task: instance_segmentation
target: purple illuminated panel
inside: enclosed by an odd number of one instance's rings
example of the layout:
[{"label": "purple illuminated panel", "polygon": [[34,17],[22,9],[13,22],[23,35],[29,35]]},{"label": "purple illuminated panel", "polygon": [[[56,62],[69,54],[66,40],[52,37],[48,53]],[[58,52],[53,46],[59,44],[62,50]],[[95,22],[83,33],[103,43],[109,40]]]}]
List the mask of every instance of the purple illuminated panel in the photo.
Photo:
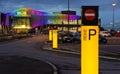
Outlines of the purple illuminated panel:
[{"label": "purple illuminated panel", "polygon": [[76,20],[77,18],[77,16],[75,15],[70,15],[69,19],[72,20]]},{"label": "purple illuminated panel", "polygon": [[6,26],[9,26],[9,15],[6,14],[6,18],[5,23]]},{"label": "purple illuminated panel", "polygon": [[43,16],[32,16],[31,18],[31,22],[32,28],[39,27],[37,26],[42,26],[44,22],[43,20]]}]

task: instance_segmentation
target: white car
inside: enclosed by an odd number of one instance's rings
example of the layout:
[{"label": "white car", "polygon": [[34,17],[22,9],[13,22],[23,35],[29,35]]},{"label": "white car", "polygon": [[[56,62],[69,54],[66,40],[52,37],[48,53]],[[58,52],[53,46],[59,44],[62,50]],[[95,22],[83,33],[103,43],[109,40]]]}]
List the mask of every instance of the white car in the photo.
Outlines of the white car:
[{"label": "white car", "polygon": [[105,31],[100,31],[100,35],[104,36],[105,37],[110,37],[111,35],[109,32]]}]

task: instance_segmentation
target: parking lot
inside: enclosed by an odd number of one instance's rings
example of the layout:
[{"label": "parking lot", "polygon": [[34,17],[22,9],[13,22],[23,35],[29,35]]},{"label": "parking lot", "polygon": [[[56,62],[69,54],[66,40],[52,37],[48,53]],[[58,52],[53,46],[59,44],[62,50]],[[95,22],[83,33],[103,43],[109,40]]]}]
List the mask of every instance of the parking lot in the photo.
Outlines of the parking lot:
[{"label": "parking lot", "polygon": [[[120,59],[120,37],[110,36],[112,37],[104,37],[107,39],[107,43],[105,44],[99,44],[99,54],[100,66],[100,70],[101,74],[115,74],[113,73],[118,74],[119,74],[120,70],[119,71],[120,67],[119,63]],[[68,43],[63,43],[59,44],[59,49],[54,51],[62,50],[60,51],[65,51],[76,52],[72,54],[79,55],[80,57],[81,51],[81,44],[77,42],[71,42],[73,43],[70,42],[66,42]],[[55,49],[50,49],[53,50]]]},{"label": "parking lot", "polygon": [[112,37],[107,37],[108,43],[106,44],[111,45],[120,45],[120,37],[114,37],[116,36]]},{"label": "parking lot", "polygon": [[[114,36],[110,37],[106,37],[107,41],[107,43],[105,44],[103,43],[99,44],[99,54],[102,55],[113,56],[118,57],[120,52],[120,37],[117,37]],[[72,42],[62,43],[59,44],[59,48],[63,50],[63,49],[75,52],[80,53],[81,49],[81,43],[77,41],[78,42],[74,42],[70,43]]]}]

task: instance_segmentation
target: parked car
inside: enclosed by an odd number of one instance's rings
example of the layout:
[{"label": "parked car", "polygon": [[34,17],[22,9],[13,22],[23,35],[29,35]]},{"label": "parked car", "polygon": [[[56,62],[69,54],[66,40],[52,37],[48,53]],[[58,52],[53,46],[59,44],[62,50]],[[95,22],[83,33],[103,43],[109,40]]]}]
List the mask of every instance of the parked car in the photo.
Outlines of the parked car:
[{"label": "parked car", "polygon": [[115,35],[117,32],[113,30],[111,31],[110,32],[111,36],[115,36]]},{"label": "parked car", "polygon": [[105,31],[100,31],[100,35],[104,36],[105,37],[110,37],[111,35],[109,32]]},{"label": "parked car", "polygon": [[[106,44],[107,42],[107,41],[106,37],[105,37],[101,35],[99,35],[99,44]],[[74,35],[73,38],[73,42],[76,41],[78,42],[78,40],[81,44],[81,34],[76,34],[78,35]]]},{"label": "parked car", "polygon": [[120,37],[120,32],[118,32],[114,35],[117,37]]},{"label": "parked car", "polygon": [[80,34],[75,34],[73,37],[73,42],[80,42],[81,44],[81,34],[79,33]]},{"label": "parked car", "polygon": [[67,33],[63,35],[62,36],[62,42],[65,43],[72,43],[73,41],[73,35],[71,33]]},{"label": "parked car", "polygon": [[100,35],[99,36],[99,43],[102,44],[106,44],[107,42],[107,40],[104,36]]}]

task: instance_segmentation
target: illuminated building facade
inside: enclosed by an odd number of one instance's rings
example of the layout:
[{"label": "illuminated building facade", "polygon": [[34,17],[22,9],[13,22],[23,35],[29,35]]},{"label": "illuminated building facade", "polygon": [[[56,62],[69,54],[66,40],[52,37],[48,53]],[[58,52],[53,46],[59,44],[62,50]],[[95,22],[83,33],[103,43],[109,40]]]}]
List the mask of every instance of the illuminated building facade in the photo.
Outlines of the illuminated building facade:
[{"label": "illuminated building facade", "polygon": [[[27,33],[28,31],[28,30],[37,28],[39,27],[44,28],[48,28],[52,25],[58,25],[58,29],[61,30],[67,31],[65,30],[67,30],[68,22],[68,14],[56,13],[54,13],[52,14],[41,11],[31,9],[27,8],[22,8],[18,9],[8,14],[11,14],[13,17],[13,29],[14,29],[16,33],[22,33],[20,32],[24,33],[23,32]],[[70,28],[71,30],[75,29],[74,30],[81,25],[81,21],[80,16],[73,14],[69,14],[69,20]]]}]

